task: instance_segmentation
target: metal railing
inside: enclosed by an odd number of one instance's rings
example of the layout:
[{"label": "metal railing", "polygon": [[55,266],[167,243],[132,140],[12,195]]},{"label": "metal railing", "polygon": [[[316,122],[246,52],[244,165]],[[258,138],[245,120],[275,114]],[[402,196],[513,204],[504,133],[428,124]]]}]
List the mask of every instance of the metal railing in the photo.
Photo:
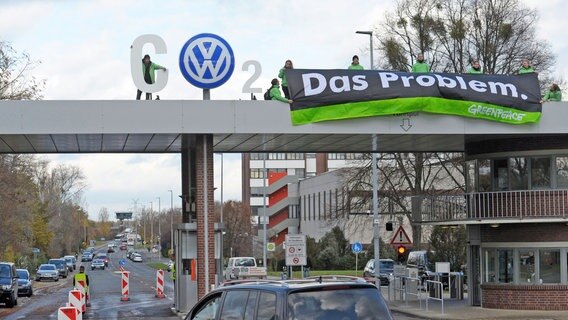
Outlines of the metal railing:
[{"label": "metal railing", "polygon": [[439,281],[428,280],[426,281],[427,285],[428,291],[426,302],[426,311],[429,311],[429,300],[434,300],[441,301],[442,314],[444,314],[444,302],[443,283]]},{"label": "metal railing", "polygon": [[536,190],[472,193],[460,195],[425,196],[414,197],[413,202],[417,204],[413,209],[414,218],[422,222],[443,222],[476,220],[554,218],[563,219],[568,218],[568,189],[556,189],[554,190]]}]

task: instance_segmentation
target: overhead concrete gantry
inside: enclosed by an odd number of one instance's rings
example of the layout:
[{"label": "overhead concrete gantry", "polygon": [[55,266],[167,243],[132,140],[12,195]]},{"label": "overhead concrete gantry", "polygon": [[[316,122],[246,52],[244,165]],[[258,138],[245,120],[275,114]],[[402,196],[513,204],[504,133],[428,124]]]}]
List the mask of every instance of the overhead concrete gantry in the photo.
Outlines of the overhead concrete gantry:
[{"label": "overhead concrete gantry", "polygon": [[[543,106],[542,119],[538,124],[512,125],[460,117],[420,113],[327,122],[292,127],[288,105],[277,102],[265,101],[68,101],[0,101],[0,153],[182,153],[183,223],[196,222],[197,228],[196,266],[197,270],[198,296],[202,296],[214,282],[215,266],[214,245],[213,153],[270,152],[443,152],[462,152],[467,142],[479,142],[496,136],[518,138],[540,135],[554,135],[568,138],[568,103],[550,103]],[[373,148],[373,135],[377,136],[377,148]]]}]

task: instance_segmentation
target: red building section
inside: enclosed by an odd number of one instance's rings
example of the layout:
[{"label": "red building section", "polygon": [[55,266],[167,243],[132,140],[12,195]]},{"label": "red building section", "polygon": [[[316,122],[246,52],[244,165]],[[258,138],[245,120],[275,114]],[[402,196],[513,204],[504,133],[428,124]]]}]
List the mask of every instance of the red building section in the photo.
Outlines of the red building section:
[{"label": "red building section", "polygon": [[[286,207],[269,217],[268,229],[272,229],[284,221],[289,218],[289,212],[288,207]],[[269,195],[269,201],[268,208],[275,206],[279,202],[287,198],[288,196],[288,189],[287,184],[281,188],[277,190],[273,193]],[[287,172],[269,172],[269,176],[268,182],[270,186],[287,175]],[[281,245],[285,241],[285,237],[288,232],[287,227],[269,240],[275,243],[277,245]]]}]

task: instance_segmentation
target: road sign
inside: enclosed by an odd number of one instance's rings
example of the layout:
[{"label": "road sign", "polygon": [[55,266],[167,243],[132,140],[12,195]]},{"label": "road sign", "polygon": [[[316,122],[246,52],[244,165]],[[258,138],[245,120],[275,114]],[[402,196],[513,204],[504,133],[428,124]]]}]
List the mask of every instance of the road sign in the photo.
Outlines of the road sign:
[{"label": "road sign", "polygon": [[286,235],[286,265],[295,266],[303,266],[307,264],[306,239],[305,235],[299,234],[293,235]]},{"label": "road sign", "polygon": [[126,264],[126,260],[122,259],[119,260],[119,265],[121,266],[125,266]]},{"label": "road sign", "polygon": [[390,243],[392,245],[411,245],[412,243],[408,235],[402,226],[399,226],[399,227],[395,233]]},{"label": "road sign", "polygon": [[401,277],[408,276],[408,271],[405,265],[396,265],[396,263],[393,267],[393,275],[396,276]]},{"label": "road sign", "polygon": [[353,252],[353,253],[357,254],[361,252],[362,250],[362,244],[360,242],[357,242],[353,243],[351,247]]},{"label": "road sign", "polygon": [[235,59],[232,49],[226,40],[217,35],[208,33],[203,33],[195,36],[188,40],[184,45],[180,53],[179,62],[180,69],[185,79],[193,85],[199,88],[206,89],[212,89],[220,86],[230,78],[233,72],[235,64]]},{"label": "road sign", "polygon": [[273,242],[268,242],[267,245],[267,251],[272,252],[274,252],[276,247],[275,243]]},{"label": "road sign", "polygon": [[32,253],[39,253],[40,251],[40,249],[38,248],[32,248]]}]

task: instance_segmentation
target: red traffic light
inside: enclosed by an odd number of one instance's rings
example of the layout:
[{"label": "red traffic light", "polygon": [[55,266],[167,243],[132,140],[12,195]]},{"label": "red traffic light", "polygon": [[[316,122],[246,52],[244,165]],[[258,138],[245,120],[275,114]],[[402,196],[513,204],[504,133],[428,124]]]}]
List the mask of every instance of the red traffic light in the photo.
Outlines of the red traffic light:
[{"label": "red traffic light", "polygon": [[397,253],[400,255],[401,255],[405,254],[406,250],[407,249],[403,246],[399,246],[397,249]]}]

